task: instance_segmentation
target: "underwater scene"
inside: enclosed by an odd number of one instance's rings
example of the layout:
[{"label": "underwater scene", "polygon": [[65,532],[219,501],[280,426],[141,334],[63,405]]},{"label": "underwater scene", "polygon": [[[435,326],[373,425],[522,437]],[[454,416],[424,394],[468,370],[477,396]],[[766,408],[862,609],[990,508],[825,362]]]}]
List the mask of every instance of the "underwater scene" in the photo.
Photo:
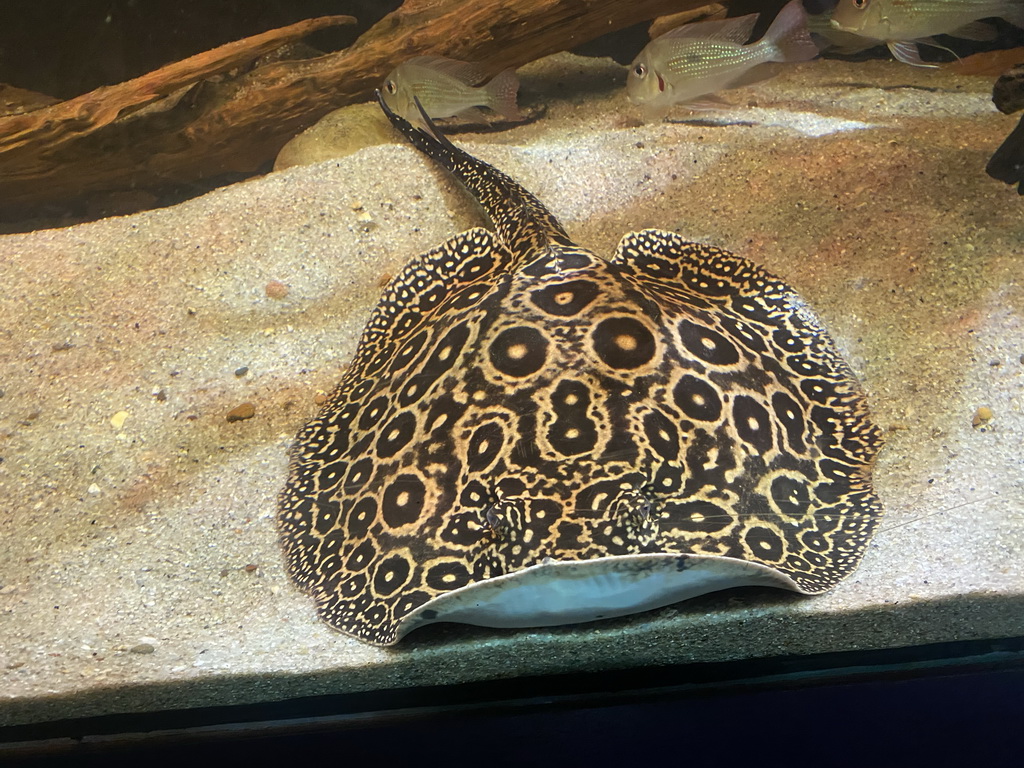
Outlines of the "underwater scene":
[{"label": "underwater scene", "polygon": [[[1024,0],[795,0],[780,2],[409,0],[403,3],[315,2],[150,17],[129,2],[99,16],[79,7],[54,32],[64,59],[31,53],[30,15],[0,34],[0,726],[584,672],[890,649],[1024,636]],[[75,31],[91,40],[73,65]]]}]

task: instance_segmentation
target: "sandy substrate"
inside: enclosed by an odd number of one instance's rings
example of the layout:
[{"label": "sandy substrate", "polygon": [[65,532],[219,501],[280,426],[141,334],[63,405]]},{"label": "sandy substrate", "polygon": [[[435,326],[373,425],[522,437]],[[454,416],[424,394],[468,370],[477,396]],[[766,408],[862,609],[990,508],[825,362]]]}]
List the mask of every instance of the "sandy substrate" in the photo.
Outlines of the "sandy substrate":
[{"label": "sandy substrate", "polygon": [[[626,619],[555,630],[503,631],[444,625],[417,631],[393,650],[374,649],[329,630],[287,579],[273,517],[291,439],[339,377],[384,281],[414,255],[483,220],[463,191],[409,147],[393,144],[233,186],[176,207],[63,229],[0,238],[0,724],[558,672],[887,647],[1024,634],[1024,201],[982,172],[987,158],[1017,122],[991,107],[989,80],[914,69],[890,62],[810,62],[758,87],[733,93],[738,109],[689,122],[642,125],[623,99],[621,68],[561,56],[524,72],[524,100],[548,105],[543,119],[502,133],[458,133],[454,140],[517,178],[547,203],[581,244],[608,255],[624,232],[654,225],[731,249],[789,280],[819,313],[865,385],[877,421],[888,433],[875,478],[887,515],[857,574],[830,593],[813,599],[765,589],[723,593]],[[248,401],[254,417],[229,423],[226,413]],[[272,280],[288,286],[283,299],[266,295]],[[991,408],[991,422],[972,425],[980,407]]]}]

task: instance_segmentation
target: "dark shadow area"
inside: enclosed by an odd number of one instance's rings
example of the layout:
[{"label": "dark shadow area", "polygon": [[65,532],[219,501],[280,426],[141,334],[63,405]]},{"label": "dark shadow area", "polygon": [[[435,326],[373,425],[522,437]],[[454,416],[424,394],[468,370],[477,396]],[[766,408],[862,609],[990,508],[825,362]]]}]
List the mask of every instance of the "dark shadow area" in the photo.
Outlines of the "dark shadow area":
[{"label": "dark shadow area", "polygon": [[65,100],[105,85],[123,82],[173,62],[232,41],[314,17],[339,14],[353,15],[359,22],[354,26],[326,30],[309,35],[304,42],[313,48],[326,52],[343,49],[382,17],[402,4],[399,0],[181,0],[171,3],[139,2],[132,0],[109,0],[105,2],[68,2],[64,0],[5,0],[0,5],[0,82]]},{"label": "dark shadow area", "polygon": [[[655,756],[717,765],[782,764],[797,749],[814,766],[919,765],[1019,765],[1016,731],[1024,688],[1024,641],[1019,639],[954,644],[862,654],[830,654],[803,660],[761,660],[776,672],[757,678],[749,662],[570,676],[463,685],[444,691],[424,689],[390,692],[373,710],[353,711],[340,696],[272,704],[262,712],[277,719],[252,722],[226,720],[220,727],[189,726],[178,712],[148,725],[164,733],[118,732],[96,735],[98,729],[81,728],[76,735],[12,752],[0,745],[0,760],[4,765],[133,766],[148,764],[278,764],[304,756],[332,755],[345,764],[412,765],[434,755],[448,766],[633,765]],[[389,696],[395,703],[404,698],[402,708],[382,708]]]}]

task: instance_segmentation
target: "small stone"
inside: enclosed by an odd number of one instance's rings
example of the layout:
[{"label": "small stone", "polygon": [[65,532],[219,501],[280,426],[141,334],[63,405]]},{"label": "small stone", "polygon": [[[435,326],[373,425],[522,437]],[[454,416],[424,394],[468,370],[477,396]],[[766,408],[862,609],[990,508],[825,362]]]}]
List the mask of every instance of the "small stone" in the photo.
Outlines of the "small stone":
[{"label": "small stone", "polygon": [[252,573],[258,570],[258,565],[251,563],[246,565],[245,565],[243,570],[248,573]]},{"label": "small stone", "polygon": [[378,225],[373,219],[371,215],[365,211],[363,211],[358,214],[359,226],[362,231],[367,233],[372,231],[378,227]]},{"label": "small stone", "polygon": [[275,300],[281,300],[288,296],[289,290],[288,286],[281,282],[273,279],[272,281],[268,282],[265,288],[265,292],[268,297]]},{"label": "small stone", "polygon": [[152,392],[152,396],[159,402],[165,402],[167,399],[167,395],[165,390],[161,388],[155,387]]},{"label": "small stone", "polygon": [[991,408],[987,406],[980,406],[976,411],[972,419],[972,426],[977,429],[983,429],[994,419],[994,414]]},{"label": "small stone", "polygon": [[101,488],[95,482],[88,487],[88,493],[92,495],[97,495],[101,492]]},{"label": "small stone", "polygon": [[322,393],[318,393],[313,397],[315,405],[321,406],[326,403],[328,398],[326,394]]},{"label": "small stone", "polygon": [[234,370],[234,375],[237,377],[242,377],[246,375],[249,370],[248,366],[242,366]]},{"label": "small stone", "polygon": [[[304,165],[332,160],[352,154],[365,147],[393,142],[394,131],[377,104],[371,101],[347,106],[329,113],[313,126],[291,140],[281,149],[274,166],[275,171],[298,165]],[[361,205],[361,201],[353,200],[351,204],[354,208]]]},{"label": "small stone", "polygon": [[126,420],[130,415],[130,413],[126,411],[119,411],[112,416],[109,423],[116,429],[121,429],[123,426]]},{"label": "small stone", "polygon": [[250,419],[255,415],[255,405],[249,402],[246,402],[234,408],[226,414],[226,420],[229,422],[235,422]]},{"label": "small stone", "polygon": [[129,652],[139,654],[151,654],[155,652],[155,647],[149,643],[139,643],[129,649]]}]

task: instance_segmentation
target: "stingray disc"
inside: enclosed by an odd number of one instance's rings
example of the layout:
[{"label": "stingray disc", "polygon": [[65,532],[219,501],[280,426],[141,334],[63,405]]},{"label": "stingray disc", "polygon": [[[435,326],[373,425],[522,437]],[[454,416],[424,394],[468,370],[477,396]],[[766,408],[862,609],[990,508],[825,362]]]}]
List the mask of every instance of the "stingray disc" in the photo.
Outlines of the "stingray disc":
[{"label": "stingray disc", "polygon": [[497,230],[473,229],[412,260],[390,284],[368,323],[352,364],[320,413],[296,438],[278,525],[293,579],[315,598],[321,617],[334,628],[372,644],[391,645],[415,626],[442,620],[492,626],[545,626],[623,615],[739,584],[770,584],[812,595],[829,589],[856,567],[881,515],[869,474],[882,438],[867,414],[861,389],[816,316],[787,284],[743,258],[654,229],[626,235],[609,261],[576,246],[537,200],[512,180],[447,142],[390,116],[411,141],[461,179],[484,205]]}]

